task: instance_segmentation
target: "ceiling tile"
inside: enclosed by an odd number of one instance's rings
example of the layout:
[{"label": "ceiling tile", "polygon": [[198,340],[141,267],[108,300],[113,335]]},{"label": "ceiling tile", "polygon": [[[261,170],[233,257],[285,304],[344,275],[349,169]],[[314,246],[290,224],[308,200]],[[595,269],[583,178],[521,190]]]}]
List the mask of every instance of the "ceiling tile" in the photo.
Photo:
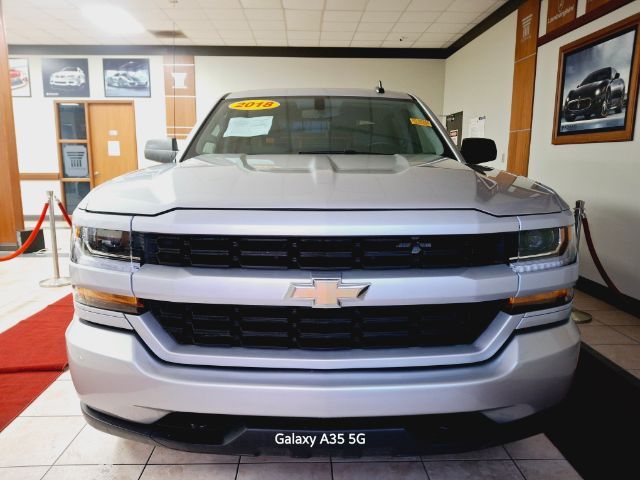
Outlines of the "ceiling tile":
[{"label": "ceiling tile", "polygon": [[478,13],[459,12],[455,12],[445,11],[437,20],[438,23],[471,23],[478,17]]},{"label": "ceiling tile", "polygon": [[483,12],[495,5],[496,1],[494,0],[456,0],[446,9],[449,11],[472,12],[476,12],[478,13]]},{"label": "ceiling tile", "polygon": [[382,41],[379,41],[353,40],[350,45],[351,47],[360,48],[375,48],[380,47]]},{"label": "ceiling tile", "polygon": [[427,32],[456,34],[461,32],[467,28],[467,24],[453,24],[436,22],[431,25],[427,30]]},{"label": "ceiling tile", "polygon": [[289,47],[290,46],[305,47],[315,47],[319,46],[319,40],[291,40],[291,38],[288,42]]},{"label": "ceiling tile", "polygon": [[389,32],[394,24],[391,22],[381,23],[383,22],[377,23],[367,23],[361,22],[358,27],[358,31],[365,32]]},{"label": "ceiling tile", "polygon": [[243,7],[248,9],[255,8],[281,8],[281,0],[240,0]]},{"label": "ceiling tile", "polygon": [[407,6],[410,2],[410,0],[369,0],[365,10],[372,11],[403,11]]},{"label": "ceiling tile", "polygon": [[350,43],[350,40],[323,40],[322,37],[318,45],[325,47],[349,47]]},{"label": "ceiling tile", "polygon": [[385,43],[390,42],[395,44],[396,46],[401,48],[413,43],[420,37],[420,34],[413,33],[411,34],[403,34],[391,32],[385,39]]},{"label": "ceiling tile", "polygon": [[250,27],[247,21],[229,21],[221,20],[219,21],[212,21],[213,25],[216,29],[233,30],[250,30]]},{"label": "ceiling tile", "polygon": [[206,8],[222,9],[233,8],[243,8],[239,0],[199,0],[201,7]]},{"label": "ceiling tile", "polygon": [[444,42],[438,41],[428,41],[430,42],[422,41],[416,41],[412,46],[412,48],[442,48],[444,44]]},{"label": "ceiling tile", "polygon": [[285,35],[285,39],[281,40],[271,39],[259,39],[261,40],[256,39],[256,42],[258,46],[280,46],[284,47],[287,46],[287,41]]},{"label": "ceiling tile", "polygon": [[361,22],[396,22],[399,18],[402,12],[377,11],[365,11],[362,17]]},{"label": "ceiling tile", "polygon": [[186,20],[191,19],[195,20],[200,19],[204,16],[204,11],[198,8],[188,9],[184,8],[184,9],[177,8],[173,9],[162,9],[168,17],[175,20]]},{"label": "ceiling tile", "polygon": [[388,33],[384,32],[356,32],[354,35],[354,40],[373,41],[381,41],[385,39]]},{"label": "ceiling tile", "polygon": [[359,22],[364,12],[358,11],[343,11],[327,10],[324,11],[323,20],[326,22]]},{"label": "ceiling tile", "polygon": [[454,0],[412,0],[406,9],[409,11],[442,11],[446,10],[448,6],[452,4]]},{"label": "ceiling tile", "polygon": [[286,10],[285,13],[287,29],[292,30],[319,30],[322,16],[322,11],[290,10]]},{"label": "ceiling tile", "polygon": [[261,21],[284,20],[284,11],[281,9],[248,9],[244,11],[247,19],[252,20]]},{"label": "ceiling tile", "polygon": [[354,37],[354,32],[331,32],[321,31],[321,40],[350,40]]},{"label": "ceiling tile", "polygon": [[[176,21],[177,27],[182,30],[189,29],[212,29],[214,26],[216,21],[221,23],[224,19],[213,20],[180,20]],[[243,28],[248,28],[247,26]]]},{"label": "ceiling tile", "polygon": [[445,42],[452,38],[452,34],[442,33],[433,33],[425,32],[420,36],[418,40],[422,41]]},{"label": "ceiling tile", "polygon": [[363,10],[368,0],[326,0],[325,8],[328,10]]},{"label": "ceiling tile", "polygon": [[403,13],[399,20],[401,22],[421,22],[430,23],[436,20],[441,14],[441,12],[410,12],[406,11],[408,12]]},{"label": "ceiling tile", "polygon": [[[160,8],[166,9],[169,8],[182,9],[180,8],[191,9],[197,9],[201,8],[201,3],[197,0],[181,0],[177,3],[173,3],[168,0],[154,0],[155,4]],[[99,3],[97,2],[91,1],[91,3]],[[79,0],[75,0],[76,2]]]},{"label": "ceiling tile", "polygon": [[421,23],[405,22],[398,22],[393,27],[392,31],[396,32],[411,33],[422,33],[428,28],[430,24],[419,22]]},{"label": "ceiling tile", "polygon": [[287,31],[287,36],[289,40],[319,40],[320,36],[320,31]]},{"label": "ceiling tile", "polygon": [[226,40],[232,38],[251,38],[252,34],[251,30],[218,30],[219,36]]},{"label": "ceiling tile", "polygon": [[209,19],[216,20],[222,19],[235,20],[245,20],[245,11],[242,9],[204,9],[205,14]]},{"label": "ceiling tile", "polygon": [[225,39],[225,44],[228,46],[255,46],[257,45],[256,41],[252,38],[236,38],[232,39]]},{"label": "ceiling tile", "polygon": [[287,29],[284,21],[251,21],[250,19],[249,23],[252,29],[257,30],[278,30],[283,32]]},{"label": "ceiling tile", "polygon": [[260,30],[253,30],[253,35],[256,40],[281,40],[286,42],[287,36],[285,31]]},{"label": "ceiling tile", "polygon": [[282,4],[285,9],[298,9],[321,10],[324,8],[324,0],[282,0]]},{"label": "ceiling tile", "polygon": [[354,22],[340,22],[334,23],[330,22],[326,22],[322,24],[322,30],[329,32],[352,32],[356,30],[358,23]]}]

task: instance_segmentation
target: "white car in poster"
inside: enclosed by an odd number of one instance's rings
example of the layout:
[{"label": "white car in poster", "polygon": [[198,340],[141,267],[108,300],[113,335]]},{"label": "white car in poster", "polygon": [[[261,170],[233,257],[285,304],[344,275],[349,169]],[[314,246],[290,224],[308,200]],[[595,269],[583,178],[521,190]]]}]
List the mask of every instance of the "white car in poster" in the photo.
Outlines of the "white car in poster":
[{"label": "white car in poster", "polygon": [[107,77],[107,86],[111,87],[132,88],[145,87],[149,84],[146,79],[137,77],[135,74],[129,72],[123,71],[117,71]]},{"label": "white car in poster", "polygon": [[64,67],[64,68],[51,74],[49,82],[51,86],[62,86],[81,87],[85,85],[86,81],[86,77],[84,71],[78,67]]}]

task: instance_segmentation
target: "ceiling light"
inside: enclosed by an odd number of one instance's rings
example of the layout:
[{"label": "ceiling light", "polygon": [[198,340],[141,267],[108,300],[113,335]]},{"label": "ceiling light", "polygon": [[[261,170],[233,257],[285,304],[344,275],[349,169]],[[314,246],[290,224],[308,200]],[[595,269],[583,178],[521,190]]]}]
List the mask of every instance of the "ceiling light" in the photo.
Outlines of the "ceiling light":
[{"label": "ceiling light", "polygon": [[81,9],[83,16],[95,25],[110,34],[115,35],[122,35],[140,33],[145,31],[144,27],[130,14],[126,11],[116,6],[95,4],[97,5],[87,5]]}]

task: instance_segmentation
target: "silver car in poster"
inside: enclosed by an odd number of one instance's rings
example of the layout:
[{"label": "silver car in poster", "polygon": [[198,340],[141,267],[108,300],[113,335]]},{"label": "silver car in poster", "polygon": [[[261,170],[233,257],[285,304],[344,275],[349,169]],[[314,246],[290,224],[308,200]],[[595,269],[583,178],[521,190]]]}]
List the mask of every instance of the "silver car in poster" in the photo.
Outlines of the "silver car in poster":
[{"label": "silver car in poster", "polygon": [[[225,94],[178,153],[172,141],[148,142],[146,157],[166,163],[124,175],[93,190],[74,212],[71,274],[75,293],[75,316],[66,334],[70,371],[86,417],[93,426],[114,434],[184,450],[207,452],[271,453],[283,448],[296,456],[352,448],[397,452],[428,448],[435,438],[423,434],[433,423],[462,418],[465,426],[515,422],[554,406],[566,396],[579,355],[579,332],[569,317],[578,267],[571,209],[553,190],[532,180],[477,164],[496,158],[495,143],[485,139],[467,139],[458,152],[434,114],[416,97],[405,93],[342,89],[276,89]],[[295,444],[302,434],[314,438],[314,446]]]}]

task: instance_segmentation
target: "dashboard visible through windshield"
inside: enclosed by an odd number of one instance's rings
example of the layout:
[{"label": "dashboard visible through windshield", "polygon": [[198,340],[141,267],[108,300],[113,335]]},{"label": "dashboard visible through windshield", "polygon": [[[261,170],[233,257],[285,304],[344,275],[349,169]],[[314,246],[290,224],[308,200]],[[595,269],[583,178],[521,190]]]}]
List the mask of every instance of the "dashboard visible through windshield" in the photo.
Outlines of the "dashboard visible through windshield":
[{"label": "dashboard visible through windshield", "polygon": [[361,154],[376,155],[409,154],[452,155],[432,123],[414,100],[375,98],[308,96],[231,99],[224,99],[217,105],[191,143],[184,159],[205,154],[244,154],[248,155],[309,154]]}]

